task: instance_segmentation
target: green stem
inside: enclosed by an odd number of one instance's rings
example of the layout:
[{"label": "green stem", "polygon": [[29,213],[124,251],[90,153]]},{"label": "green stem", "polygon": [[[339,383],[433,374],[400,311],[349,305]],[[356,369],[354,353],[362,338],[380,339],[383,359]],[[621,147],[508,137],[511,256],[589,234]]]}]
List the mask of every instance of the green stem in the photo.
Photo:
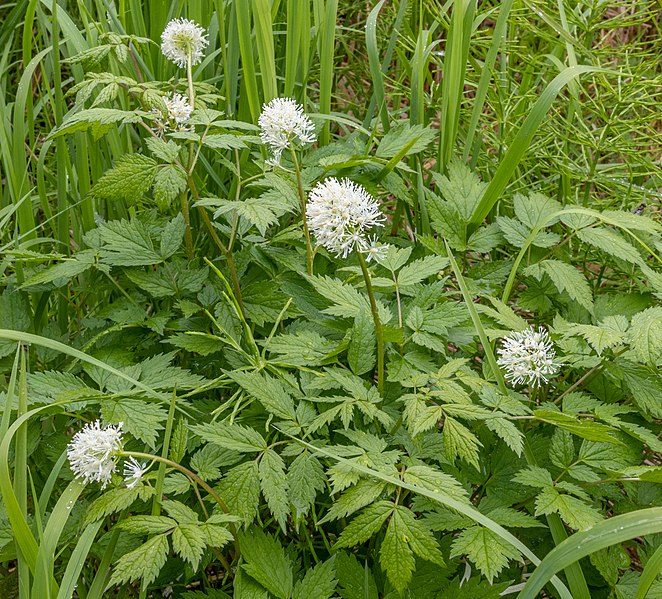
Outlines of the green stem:
[{"label": "green stem", "polygon": [[294,149],[290,144],[290,149],[297,180],[297,185],[300,202],[303,225],[304,236],[306,245],[306,255],[307,273],[312,276],[313,272],[313,252],[307,220],[306,206],[307,200],[304,189],[299,163]]},{"label": "green stem", "polygon": [[384,375],[384,347],[383,330],[371,281],[371,277],[364,257],[361,252],[357,251],[359,261],[366,285],[366,288],[369,298],[371,310],[375,327],[377,346],[377,384],[380,395],[383,395],[385,382]]},{"label": "green stem", "polygon": [[194,251],[192,235],[190,223],[190,218],[188,200],[186,192],[182,192],[180,195],[180,202],[181,210],[185,223],[185,242],[188,260],[193,260],[194,256]]},{"label": "green stem", "polygon": [[192,68],[192,61],[191,52],[189,51],[187,63],[187,72],[189,103],[192,109],[194,105],[195,98],[193,85]]}]

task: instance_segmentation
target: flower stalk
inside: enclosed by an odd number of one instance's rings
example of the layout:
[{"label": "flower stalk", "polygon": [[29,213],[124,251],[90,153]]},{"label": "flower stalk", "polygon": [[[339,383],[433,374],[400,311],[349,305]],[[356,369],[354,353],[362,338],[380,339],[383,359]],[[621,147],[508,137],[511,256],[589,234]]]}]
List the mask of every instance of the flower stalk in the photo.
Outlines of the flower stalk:
[{"label": "flower stalk", "polygon": [[377,385],[380,395],[383,395],[385,382],[384,377],[384,343],[382,323],[380,319],[377,305],[369,271],[367,267],[366,259],[361,252],[357,252],[357,254],[365,282],[370,304],[372,316],[374,321],[377,349]]},{"label": "flower stalk", "polygon": [[306,247],[306,262],[308,275],[313,275],[313,264],[314,256],[308,223],[307,212],[306,208],[307,200],[304,189],[300,167],[294,147],[290,144],[290,148],[297,181],[297,187],[300,201],[303,223],[303,229]]}]

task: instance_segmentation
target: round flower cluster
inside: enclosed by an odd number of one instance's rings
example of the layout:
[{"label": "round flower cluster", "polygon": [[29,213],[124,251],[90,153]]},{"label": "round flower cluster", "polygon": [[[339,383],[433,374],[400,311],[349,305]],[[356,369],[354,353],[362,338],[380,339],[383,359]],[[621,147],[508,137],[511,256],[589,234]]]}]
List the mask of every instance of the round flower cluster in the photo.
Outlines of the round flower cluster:
[{"label": "round flower cluster", "polygon": [[[102,427],[98,420],[88,425],[74,435],[67,448],[67,455],[72,471],[77,478],[82,478],[85,483],[98,482],[102,484],[102,489],[106,487],[116,469],[123,450],[123,443],[121,430],[123,423]],[[133,488],[138,484],[148,469],[146,465],[137,461],[133,456],[124,462],[123,472],[127,488]]]},{"label": "round flower cluster", "polygon": [[261,129],[260,136],[263,143],[270,147],[274,155],[273,162],[278,163],[283,151],[296,141],[302,145],[313,143],[317,140],[314,124],[304,112],[303,107],[290,98],[276,98],[263,106],[263,110],[258,120],[259,125]]},{"label": "round flower cluster", "polygon": [[161,36],[162,41],[161,50],[165,57],[180,67],[185,67],[190,59],[193,65],[198,64],[202,59],[205,49],[209,42],[205,30],[193,21],[183,18],[172,20],[168,23]]},{"label": "round flower cluster", "polygon": [[110,425],[102,429],[99,420],[87,425],[80,431],[75,434],[67,449],[67,456],[72,470],[77,478],[82,478],[86,484],[94,481],[102,483],[102,489],[107,485],[116,469],[119,454],[123,448],[121,429],[122,423],[115,426]]},{"label": "round flower cluster", "polygon": [[382,248],[374,238],[369,238],[368,231],[375,226],[383,226],[385,218],[374,198],[361,186],[347,179],[329,178],[317,184],[310,192],[307,207],[307,218],[309,226],[315,235],[318,243],[337,255],[344,258],[352,251],[356,250],[367,255],[368,260],[379,257]]},{"label": "round flower cluster", "polygon": [[189,103],[188,98],[185,96],[174,92],[172,98],[163,97],[163,99],[168,111],[168,115],[170,119],[175,121],[177,124],[181,124],[187,121],[191,114],[193,109]]},{"label": "round flower cluster", "polygon": [[497,350],[499,355],[498,365],[506,371],[505,378],[514,384],[521,384],[526,383],[539,387],[543,382],[547,383],[550,377],[556,375],[561,365],[555,362],[556,353],[552,342],[547,331],[541,327],[536,330],[531,327],[525,331],[513,333],[504,339],[502,347]]}]

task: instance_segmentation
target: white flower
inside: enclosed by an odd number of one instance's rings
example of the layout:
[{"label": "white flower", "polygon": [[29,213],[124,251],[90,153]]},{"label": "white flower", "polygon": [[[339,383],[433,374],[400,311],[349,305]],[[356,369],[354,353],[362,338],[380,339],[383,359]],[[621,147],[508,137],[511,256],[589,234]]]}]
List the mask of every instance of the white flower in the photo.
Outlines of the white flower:
[{"label": "white flower", "polygon": [[123,449],[121,432],[122,422],[115,426],[110,425],[102,429],[98,420],[92,424],[88,424],[80,431],[75,434],[67,449],[67,455],[72,470],[77,478],[83,478],[85,483],[96,481],[102,483],[102,488],[105,488],[117,466],[118,454]]},{"label": "white flower", "polygon": [[385,216],[380,212],[378,203],[364,188],[347,179],[340,181],[335,178],[329,178],[317,184],[310,192],[307,207],[307,218],[309,226],[315,235],[318,243],[337,255],[344,258],[354,249],[367,254],[370,259],[381,251],[375,239],[368,238],[368,231],[375,226],[383,226]]},{"label": "white flower", "polygon": [[209,43],[207,37],[205,30],[193,21],[182,18],[172,20],[168,23],[161,36],[162,41],[161,50],[165,57],[180,67],[186,67],[189,57],[193,65],[198,64],[202,59],[204,50]]},{"label": "white flower", "polygon": [[174,92],[172,98],[164,97],[163,100],[167,108],[169,118],[179,124],[181,124],[187,121],[191,114],[193,109],[189,103],[187,97]]},{"label": "white flower", "polygon": [[138,484],[148,469],[145,463],[139,463],[132,455],[124,464],[123,474],[124,476],[127,488],[131,489]]},{"label": "white flower", "polygon": [[270,147],[274,155],[274,159],[269,161],[270,164],[277,164],[284,150],[297,140],[302,145],[315,142],[317,138],[314,125],[307,115],[303,112],[303,107],[290,98],[276,98],[264,105],[258,123],[261,128],[260,136],[264,144]]},{"label": "white flower", "polygon": [[546,330],[539,326],[537,331],[532,327],[524,331],[513,333],[503,340],[503,346],[497,350],[499,355],[498,363],[506,372],[505,378],[515,384],[527,383],[534,386],[541,386],[541,381],[547,383],[549,377],[554,376],[558,371],[561,365],[554,361],[556,356],[554,346]]}]

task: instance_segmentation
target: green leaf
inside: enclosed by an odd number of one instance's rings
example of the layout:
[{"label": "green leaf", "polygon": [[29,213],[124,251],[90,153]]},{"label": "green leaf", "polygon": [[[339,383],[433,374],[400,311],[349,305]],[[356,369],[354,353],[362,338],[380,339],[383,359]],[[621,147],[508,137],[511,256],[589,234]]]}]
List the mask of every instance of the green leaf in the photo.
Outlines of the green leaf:
[{"label": "green leaf", "polygon": [[168,514],[180,524],[197,524],[199,520],[197,513],[181,502],[173,500],[162,500],[161,503],[162,507],[166,510]]},{"label": "green leaf", "polygon": [[382,158],[391,158],[395,156],[406,146],[410,146],[405,155],[409,155],[421,152],[433,141],[436,135],[434,130],[418,125],[411,126],[407,123],[401,123],[391,128],[382,139],[376,151],[376,156]]},{"label": "green leaf", "polygon": [[293,400],[281,382],[267,374],[255,372],[245,372],[235,371],[227,374],[238,384],[250,395],[258,400],[265,408],[269,412],[282,419],[296,421],[296,413]]},{"label": "green leaf", "polygon": [[165,259],[171,257],[179,248],[182,244],[185,232],[185,223],[183,215],[180,213],[171,221],[165,226],[161,235],[160,246],[160,250],[161,256]]},{"label": "green leaf", "polygon": [[141,589],[145,590],[156,578],[167,560],[168,548],[168,543],[166,535],[159,535],[152,538],[136,549],[122,556],[116,563],[108,585],[120,585],[142,579]]},{"label": "green leaf", "polygon": [[365,567],[360,565],[357,559],[353,554],[344,552],[339,552],[335,554],[335,563],[338,580],[338,593],[342,599],[378,599],[378,592],[374,577],[371,572],[366,562]]},{"label": "green leaf", "polygon": [[[338,279],[325,276],[311,276],[309,279],[316,291],[322,296],[334,304],[328,308],[324,309],[323,312],[330,315],[345,318],[355,318],[361,311],[370,311],[370,306],[367,299],[356,289],[348,284],[344,284]],[[378,309],[381,320],[383,324],[391,321],[392,315],[388,309],[378,301]]]},{"label": "green leaf", "polygon": [[448,177],[439,174],[435,171],[430,172],[438,188],[445,199],[460,214],[465,225],[469,221],[487,186],[467,165],[458,160],[454,160],[450,164],[448,170]]},{"label": "green leaf", "polygon": [[219,484],[220,494],[233,514],[237,514],[247,524],[251,523],[257,515],[260,495],[260,481],[257,462],[251,461],[239,465],[229,470]]},{"label": "green leaf", "polygon": [[242,139],[236,135],[232,134],[210,134],[203,137],[202,143],[208,147],[219,150],[245,149],[248,147]]},{"label": "green leaf", "polygon": [[528,466],[528,467],[518,472],[513,478],[514,481],[525,485],[540,488],[553,487],[553,480],[551,474],[544,468],[537,466]]},{"label": "green leaf", "polygon": [[548,487],[543,489],[536,499],[536,515],[556,513],[571,527],[580,530],[585,530],[602,520],[602,516],[599,511],[594,508],[583,501],[570,495],[559,493],[554,487]]},{"label": "green leaf", "polygon": [[361,375],[372,370],[375,365],[375,348],[376,338],[373,320],[369,312],[361,310],[355,318],[347,354],[348,363],[354,374]]},{"label": "green leaf", "polygon": [[375,502],[382,495],[384,488],[384,482],[367,479],[360,479],[357,484],[352,486],[337,499],[333,503],[324,517],[318,523],[322,523],[347,517],[362,508]]},{"label": "green leaf", "polygon": [[654,306],[634,315],[632,319],[629,331],[629,339],[633,350],[638,359],[653,366],[659,364],[662,356],[662,307],[658,306]]},{"label": "green leaf", "polygon": [[564,470],[572,466],[575,460],[575,449],[572,435],[567,431],[560,429],[556,429],[552,437],[549,452],[551,462],[556,466]]},{"label": "green leaf", "polygon": [[181,524],[172,532],[172,540],[173,550],[185,560],[189,562],[194,569],[197,568],[205,548],[206,542],[205,535],[197,524]]},{"label": "green leaf", "polygon": [[244,453],[259,452],[264,451],[267,447],[265,439],[254,429],[237,424],[231,424],[223,422],[217,422],[208,424],[194,425],[190,427],[192,431],[206,441],[213,443],[222,447]]},{"label": "green leaf", "polygon": [[152,487],[135,487],[130,489],[123,487],[107,490],[90,504],[85,515],[84,522],[86,526],[94,522],[102,519],[114,513],[119,512],[132,506],[135,501],[140,498],[144,500],[155,493]]},{"label": "green leaf", "polygon": [[628,327],[627,317],[620,315],[606,317],[599,326],[589,325],[573,325],[569,328],[569,332],[577,333],[583,336],[586,340],[596,351],[598,355],[602,354],[604,350],[623,342],[625,339],[625,332]]},{"label": "green leaf", "polygon": [[290,599],[293,591],[293,584],[292,565],[285,551],[277,540],[258,529],[253,529],[240,535],[239,542],[244,563],[241,568],[278,599]]},{"label": "green leaf", "polygon": [[158,432],[164,428],[163,422],[167,419],[167,411],[160,405],[140,400],[128,399],[115,400],[110,398],[102,402],[101,412],[104,422],[114,424],[123,423],[123,428],[135,437],[139,438],[151,447],[155,449]]},{"label": "green leaf", "polygon": [[552,218],[555,214],[562,210],[562,205],[557,201],[547,197],[540,193],[532,192],[528,197],[521,194],[516,194],[513,199],[513,203],[515,214],[520,221],[530,230],[539,226],[550,226],[558,222],[559,216]]},{"label": "green leaf", "polygon": [[177,522],[171,518],[163,516],[156,516],[146,515],[144,516],[133,516],[121,521],[117,525],[120,529],[125,530],[133,534],[142,535],[149,535],[165,533],[177,527]]},{"label": "green leaf", "polygon": [[334,547],[338,548],[355,546],[364,542],[381,529],[384,523],[391,514],[395,505],[390,502],[384,501],[379,501],[366,508],[345,527]]},{"label": "green leaf", "polygon": [[397,284],[401,287],[416,285],[431,276],[435,275],[442,270],[447,267],[449,262],[448,258],[437,256],[428,256],[415,261],[402,268],[398,274],[397,279]]},{"label": "green leaf", "polygon": [[140,199],[151,187],[157,173],[157,163],[152,158],[136,153],[122,155],[115,163],[115,166],[104,174],[92,188],[92,192],[96,198],[110,201],[122,199],[132,203]]},{"label": "green leaf", "polygon": [[539,280],[541,279],[542,273],[546,273],[560,292],[566,291],[570,297],[576,301],[590,312],[593,308],[592,301],[592,293],[589,285],[582,273],[573,266],[564,262],[557,260],[546,260],[532,265],[524,270],[525,275],[533,276]]},{"label": "green leaf", "polygon": [[70,116],[63,122],[61,126],[52,131],[47,139],[53,139],[59,136],[72,133],[78,131],[82,131],[92,128],[92,132],[96,139],[101,133],[107,130],[109,125],[116,123],[136,123],[142,121],[142,113],[108,108],[94,108],[92,109],[79,111]]},{"label": "green leaf", "polygon": [[334,594],[337,583],[335,575],[335,558],[334,557],[324,562],[318,564],[313,568],[307,571],[303,579],[296,584],[293,592],[292,599],[330,599]]},{"label": "green leaf", "polygon": [[21,287],[57,282],[60,280],[68,282],[76,276],[84,272],[93,266],[95,262],[95,256],[93,251],[85,250],[77,253],[72,259],[67,259],[38,272],[27,279]]},{"label": "green leaf", "polygon": [[502,439],[506,444],[517,456],[521,456],[524,444],[524,436],[514,423],[504,418],[489,418],[485,420],[485,425]]},{"label": "green leaf", "polygon": [[283,531],[286,532],[286,522],[289,514],[288,485],[288,480],[285,474],[285,463],[275,450],[269,448],[264,451],[260,458],[259,467],[258,471],[261,485],[262,493],[266,500],[271,512]]},{"label": "green leaf", "polygon": [[304,516],[309,512],[314,503],[317,494],[325,489],[326,477],[322,466],[318,459],[307,451],[304,451],[291,463],[288,469],[287,479],[289,490],[289,500],[294,508],[296,516]]},{"label": "green leaf", "polygon": [[579,239],[601,250],[610,255],[630,263],[637,264],[641,263],[642,259],[636,248],[616,232],[604,227],[586,227],[578,230],[576,234]]},{"label": "green leaf", "polygon": [[187,180],[186,175],[179,165],[169,164],[159,168],[154,175],[153,184],[153,188],[154,198],[159,205],[163,207],[169,207],[180,194],[186,190],[187,186]]},{"label": "green leaf", "polygon": [[273,354],[277,354],[276,360],[292,365],[313,367],[321,365],[336,346],[335,342],[330,341],[318,333],[308,330],[297,331],[297,332],[278,335],[268,342],[267,349]]},{"label": "green leaf", "polygon": [[214,335],[194,331],[190,331],[183,333],[177,333],[161,341],[190,352],[205,356],[222,351],[227,346],[221,339]]},{"label": "green leaf", "polygon": [[96,231],[103,245],[100,250],[101,257],[103,262],[112,266],[131,266],[152,265],[160,263],[163,258],[156,250],[148,230],[142,222],[136,219],[130,221],[122,220],[110,221],[100,226]]},{"label": "green leaf", "polygon": [[476,565],[491,584],[496,576],[503,570],[511,559],[520,560],[522,556],[517,549],[486,528],[479,526],[472,526],[461,532],[452,545],[451,557],[457,557],[465,554]]},{"label": "green leaf", "polygon": [[538,420],[552,424],[570,432],[580,437],[593,441],[599,441],[613,443],[619,443],[615,435],[616,430],[612,427],[589,420],[582,420],[564,413],[547,410],[535,410],[533,414]]},{"label": "green leaf", "polygon": [[477,468],[479,467],[478,454],[478,449],[482,445],[478,439],[469,429],[453,418],[447,417],[444,419],[443,434],[443,440],[445,452],[449,459],[453,459],[458,456]]},{"label": "green leaf", "polygon": [[166,141],[157,137],[148,137],[146,140],[146,144],[154,156],[167,163],[172,163],[177,159],[180,149],[180,147],[172,140]]}]

